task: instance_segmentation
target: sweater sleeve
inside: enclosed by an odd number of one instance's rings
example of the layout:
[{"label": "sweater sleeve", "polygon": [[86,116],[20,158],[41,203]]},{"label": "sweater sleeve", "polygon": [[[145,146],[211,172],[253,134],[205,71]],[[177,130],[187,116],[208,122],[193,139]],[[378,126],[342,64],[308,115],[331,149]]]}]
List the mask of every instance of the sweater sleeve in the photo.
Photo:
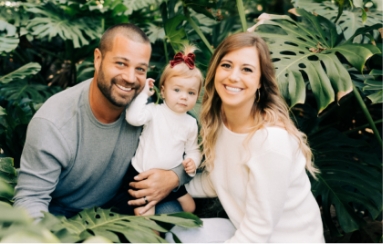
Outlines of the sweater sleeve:
[{"label": "sweater sleeve", "polygon": [[185,185],[187,192],[196,198],[217,197],[217,194],[213,185],[210,179],[210,178],[209,174],[205,171],[204,172],[196,174],[196,175],[189,183]]},{"label": "sweater sleeve", "polygon": [[[201,158],[201,153],[199,149],[198,142],[198,126],[196,122],[195,122],[190,132],[187,140],[185,144],[185,157],[183,158],[191,158],[194,162],[196,165],[196,167],[197,169],[200,164]],[[190,174],[188,175],[192,177],[195,176],[195,172],[194,174]]]},{"label": "sweater sleeve", "polygon": [[291,169],[293,164],[293,160],[286,156],[280,154],[274,150],[264,151],[260,156],[251,158],[247,163],[249,174],[249,179],[246,188],[246,194],[247,198],[243,200],[246,202],[245,215],[241,223],[234,236],[225,242],[259,242],[264,243],[268,242],[273,230],[282,214],[283,209],[287,195],[287,191]]},{"label": "sweater sleeve", "polygon": [[141,126],[145,124],[152,119],[153,111],[155,104],[153,103],[147,103],[149,97],[145,92],[141,92],[131,103],[127,108],[126,111],[126,121],[130,124],[134,126]]},{"label": "sweater sleeve", "polygon": [[16,189],[14,207],[24,207],[33,218],[40,218],[44,215],[40,211],[48,212],[48,207],[51,200],[51,194],[55,189],[59,179],[62,167],[68,167],[70,160],[70,150],[66,141],[56,127],[49,121],[39,118],[33,118],[29,124],[26,139],[21,158],[21,162]]}]

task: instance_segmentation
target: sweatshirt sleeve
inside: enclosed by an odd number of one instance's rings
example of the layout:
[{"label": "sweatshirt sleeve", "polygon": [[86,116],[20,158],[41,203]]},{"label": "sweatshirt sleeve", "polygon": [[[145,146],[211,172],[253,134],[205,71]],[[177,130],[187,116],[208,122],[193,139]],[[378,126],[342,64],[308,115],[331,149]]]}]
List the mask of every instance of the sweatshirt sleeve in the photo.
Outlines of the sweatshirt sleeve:
[{"label": "sweatshirt sleeve", "polygon": [[265,151],[260,156],[251,158],[247,163],[249,174],[249,179],[246,188],[246,193],[247,197],[244,201],[246,202],[245,215],[239,227],[232,238],[226,241],[238,243],[243,242],[259,242],[264,243],[268,242],[271,235],[282,213],[287,195],[287,190],[289,183],[290,174],[293,163],[292,159],[273,150]]},{"label": "sweatshirt sleeve", "polygon": [[[201,153],[198,144],[198,126],[196,122],[196,120],[192,127],[187,140],[185,144],[185,159],[187,158],[191,158],[194,162],[196,165],[196,167],[197,169],[200,164],[201,158]],[[190,174],[191,177],[195,176],[195,172],[194,174]]]},{"label": "sweatshirt sleeve", "polygon": [[200,198],[213,197],[217,197],[217,194],[213,185],[210,179],[210,178],[209,174],[205,171],[204,172],[196,174],[196,175],[189,183],[185,185],[187,192],[193,196],[191,197]]},{"label": "sweatshirt sleeve", "polygon": [[38,118],[33,118],[29,124],[25,143],[21,157],[20,168],[16,190],[14,206],[25,208],[33,218],[39,218],[43,217],[42,211],[48,212],[48,207],[51,200],[51,194],[55,189],[59,179],[62,167],[68,167],[70,160],[70,150],[64,138],[55,126],[50,122],[44,119]]},{"label": "sweatshirt sleeve", "polygon": [[130,124],[134,126],[141,126],[145,124],[152,119],[153,111],[152,111],[156,105],[153,103],[147,103],[149,97],[145,92],[141,92],[131,103],[127,108],[126,111],[126,121]]}]

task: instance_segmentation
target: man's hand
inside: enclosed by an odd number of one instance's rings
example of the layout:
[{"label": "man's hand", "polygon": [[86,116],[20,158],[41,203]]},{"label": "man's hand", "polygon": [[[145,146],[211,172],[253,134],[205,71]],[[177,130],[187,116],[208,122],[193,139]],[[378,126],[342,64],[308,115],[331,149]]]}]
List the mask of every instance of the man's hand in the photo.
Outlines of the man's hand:
[{"label": "man's hand", "polygon": [[186,158],[188,159],[185,159],[182,163],[184,167],[187,174],[194,174],[196,171],[196,165],[192,159],[190,158]]},{"label": "man's hand", "polygon": [[147,204],[141,210],[140,215],[144,214],[148,210],[156,205],[160,201],[164,198],[173,190],[178,187],[179,181],[178,177],[173,171],[169,170],[156,169],[153,169],[143,172],[133,178],[138,182],[132,182],[128,185],[132,188],[128,190],[129,194],[136,199],[134,200],[130,200],[127,204],[134,206],[141,206]]}]

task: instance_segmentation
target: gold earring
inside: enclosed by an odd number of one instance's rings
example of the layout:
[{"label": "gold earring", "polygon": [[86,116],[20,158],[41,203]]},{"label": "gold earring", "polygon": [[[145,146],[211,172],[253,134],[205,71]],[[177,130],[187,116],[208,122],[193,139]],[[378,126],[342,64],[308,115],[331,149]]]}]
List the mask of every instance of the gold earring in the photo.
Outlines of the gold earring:
[{"label": "gold earring", "polygon": [[258,88],[256,93],[259,93],[257,95],[256,102],[259,103],[260,101],[261,96],[260,92],[260,88]]}]

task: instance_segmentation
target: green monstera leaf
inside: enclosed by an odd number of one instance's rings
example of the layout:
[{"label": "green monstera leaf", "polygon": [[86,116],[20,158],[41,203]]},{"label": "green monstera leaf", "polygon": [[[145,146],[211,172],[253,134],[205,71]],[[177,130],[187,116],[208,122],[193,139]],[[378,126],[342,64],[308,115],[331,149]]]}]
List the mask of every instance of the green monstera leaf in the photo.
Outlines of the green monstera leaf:
[{"label": "green monstera leaf", "polygon": [[158,5],[162,3],[164,1],[154,0],[124,0],[123,3],[127,8],[127,10],[124,14],[128,15],[132,14],[133,11],[139,10],[143,8],[147,7],[154,4]]},{"label": "green monstera leaf", "polygon": [[23,66],[14,71],[11,72],[1,77],[0,78],[0,83],[6,84],[14,80],[16,80],[23,79],[27,77],[38,73],[41,69],[41,65],[38,63],[31,62],[31,63],[26,64]]},{"label": "green monstera leaf", "polygon": [[[356,8],[350,9],[345,9],[341,14],[337,22],[339,25],[339,33],[343,32],[345,39],[349,39],[356,31],[358,29],[365,26],[371,26],[377,24],[383,24],[383,14],[381,10],[373,8],[368,9],[367,16],[365,16],[365,11],[361,8],[364,6],[356,6]],[[312,13],[318,14],[334,22],[338,16],[338,7],[334,2],[326,1],[319,3],[312,0],[295,0],[291,3],[297,8],[302,8]],[[378,31],[375,31],[375,34],[378,34]],[[358,37],[360,40],[361,36]]]},{"label": "green monstera leaf", "polygon": [[[133,243],[160,242],[164,242],[166,241],[156,234],[153,230],[164,233],[169,231],[169,229],[175,225],[190,228],[201,226],[202,222],[199,218],[192,214],[188,213],[167,214],[150,216],[136,216],[122,215],[112,212],[112,211],[99,208],[93,208],[82,211],[77,215],[69,219],[64,218],[61,220],[62,224],[69,232],[78,236],[83,240],[92,236],[102,236],[114,242],[121,242],[128,241]],[[125,240],[121,238],[119,234],[121,234]],[[61,228],[55,228],[58,230]]]},{"label": "green monstera leaf", "polygon": [[296,9],[297,13],[302,17],[302,22],[296,22],[287,16],[271,15],[261,15],[257,24],[250,29],[255,31],[265,39],[268,44],[276,71],[276,75],[282,94],[291,106],[305,102],[306,92],[306,80],[309,84],[309,87],[312,91],[316,99],[319,112],[323,111],[328,105],[336,100],[338,101],[345,95],[352,91],[352,83],[350,75],[337,55],[341,55],[354,67],[362,71],[366,61],[373,55],[381,52],[376,46],[365,44],[365,45],[343,42],[343,36],[338,34],[335,25],[327,19],[321,16],[316,16],[307,12],[303,9]]},{"label": "green monstera leaf", "polygon": [[17,172],[14,167],[13,164],[13,159],[11,158],[0,158],[0,202],[4,202],[11,203],[14,195],[14,188],[16,184],[17,180]]},{"label": "green monstera leaf", "polygon": [[24,98],[28,98],[32,99],[34,103],[41,103],[45,102],[48,98],[61,90],[61,88],[56,86],[49,87],[45,85],[28,83],[25,79],[22,81],[18,81],[9,83],[8,85],[0,88],[0,96],[4,97],[5,99],[14,101],[18,101]]},{"label": "green monstera leaf", "polygon": [[383,70],[377,70],[373,69],[369,74],[371,78],[364,81],[365,86],[363,87],[363,91],[366,92],[370,93],[370,94],[366,96],[370,99],[373,104],[379,103],[383,103],[383,83],[382,85]]},{"label": "green monstera leaf", "polygon": [[150,41],[150,42],[154,44],[156,40],[163,40],[165,37],[165,32],[163,27],[159,27],[151,23],[148,24],[147,33],[145,34],[147,34]]},{"label": "green monstera leaf", "polygon": [[186,20],[185,16],[181,15],[176,15],[176,16],[166,21],[164,27],[166,35],[167,41],[168,39],[172,47],[175,51],[177,51],[181,50],[183,45],[184,45],[188,42],[185,30],[183,26],[183,22]]},{"label": "green monstera leaf", "polygon": [[26,9],[29,13],[33,13],[37,17],[32,18],[28,24],[27,28],[31,33],[39,38],[48,38],[49,41],[54,37],[58,36],[65,40],[72,41],[75,48],[78,48],[89,44],[90,41],[100,37],[102,32],[101,25],[89,17],[73,18],[69,16],[65,15],[64,11],[54,4],[48,2],[46,5],[38,5],[25,3]]},{"label": "green monstera leaf", "polygon": [[7,33],[4,35],[5,34],[0,34],[0,41],[1,45],[0,46],[0,53],[5,52],[9,52],[13,51],[17,47],[19,43],[19,39],[16,35],[16,27],[3,20],[0,19],[0,33]]},{"label": "green monstera leaf", "polygon": [[376,153],[368,153],[366,149],[370,146],[360,140],[355,140],[348,137],[334,129],[327,129],[311,135],[309,135],[310,145],[313,148],[315,163],[321,172],[318,177],[318,181],[312,180],[312,191],[314,195],[321,204],[323,212],[323,222],[329,229],[333,235],[339,235],[338,229],[331,215],[331,208],[334,207],[336,212],[337,220],[342,230],[347,233],[358,229],[365,223],[364,216],[369,215],[372,219],[376,219],[382,211],[381,165]]}]

